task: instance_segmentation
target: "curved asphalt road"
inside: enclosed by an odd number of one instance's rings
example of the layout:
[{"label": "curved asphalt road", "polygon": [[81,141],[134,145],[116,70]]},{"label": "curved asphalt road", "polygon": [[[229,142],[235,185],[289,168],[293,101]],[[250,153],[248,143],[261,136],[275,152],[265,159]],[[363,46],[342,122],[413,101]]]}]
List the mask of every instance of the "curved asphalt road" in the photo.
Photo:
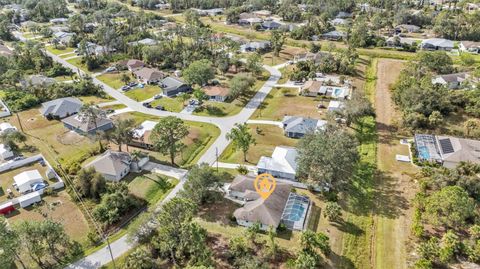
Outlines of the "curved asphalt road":
[{"label": "curved asphalt road", "polygon": [[[170,116],[175,116],[184,120],[209,123],[217,126],[221,131],[219,136],[200,158],[198,163],[206,163],[213,165],[216,160],[216,153],[221,154],[225,149],[229,143],[225,136],[237,123],[243,123],[247,121],[272,89],[277,83],[281,76],[281,72],[278,69],[286,65],[282,64],[274,67],[265,65],[263,66],[270,74],[269,78],[262,87],[238,114],[228,117],[209,117],[177,113],[146,108],[141,103],[131,99],[117,90],[97,79],[93,77],[93,82],[103,88],[105,92],[121,103],[125,105],[134,111],[161,117]],[[110,253],[108,247],[104,247],[65,268],[71,269],[94,269],[111,262]],[[110,244],[114,258],[117,258],[132,248],[132,244],[128,242],[126,235]],[[46,50],[44,51],[55,61],[72,70],[80,75],[85,75],[85,73],[75,66],[69,63],[64,59]],[[183,187],[184,179],[179,183],[162,202],[163,203],[176,196]],[[17,37],[22,36],[18,32]],[[19,38],[21,41],[26,39]]]}]

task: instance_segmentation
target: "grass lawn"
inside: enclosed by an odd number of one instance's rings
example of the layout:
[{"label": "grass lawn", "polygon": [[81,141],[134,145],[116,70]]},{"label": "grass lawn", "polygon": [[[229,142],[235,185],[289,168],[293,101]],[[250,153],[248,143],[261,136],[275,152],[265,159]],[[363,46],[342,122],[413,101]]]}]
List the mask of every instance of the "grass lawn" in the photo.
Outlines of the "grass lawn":
[{"label": "grass lawn", "polygon": [[46,46],[46,49],[50,52],[56,55],[68,53],[74,53],[72,52],[76,49],[68,47],[61,49],[63,48],[54,48],[54,46]]},{"label": "grass lawn", "polygon": [[180,112],[184,107],[182,101],[180,97],[165,97],[165,96],[160,99],[156,100],[155,100],[151,103],[153,107],[157,106],[158,105],[162,105],[165,109],[167,111],[176,112]]},{"label": "grass lawn", "polygon": [[[186,146],[182,152],[175,159],[176,164],[185,167],[196,163],[206,149],[208,149],[210,146],[220,134],[220,130],[214,125],[205,123],[188,121],[184,121],[190,130],[188,136],[183,139],[183,142]],[[158,121],[159,117],[149,115],[137,112],[131,113],[124,113],[115,117],[123,119],[128,118],[133,118],[138,126],[141,123],[146,120]],[[169,157],[158,152],[139,149],[139,150],[148,152],[152,160],[161,163],[169,163],[170,161]],[[130,147],[130,151],[135,148]]]},{"label": "grass lawn", "polygon": [[263,70],[261,75],[257,76],[255,83],[252,87],[252,90],[236,99],[232,101],[220,102],[211,101],[207,101],[198,109],[194,113],[195,115],[206,116],[223,117],[228,116],[232,116],[239,113],[264,84],[268,79],[270,75],[266,70]]},{"label": "grass lawn", "polygon": [[7,218],[10,224],[14,224],[25,220],[29,221],[36,220],[41,220],[45,219],[45,215],[54,220],[63,224],[63,226],[66,232],[72,239],[84,244],[85,244],[87,239],[86,237],[89,231],[89,226],[83,214],[67,193],[66,191],[61,191],[49,196],[42,196],[43,201],[39,206],[26,208],[27,209],[20,209],[15,213]]},{"label": "grass lawn", "polygon": [[56,80],[60,82],[69,81],[73,80],[77,78],[78,78],[77,74],[72,75],[74,76],[62,76],[54,77],[55,79]]},{"label": "grass lawn", "polygon": [[106,102],[110,102],[114,100],[113,98],[108,95],[104,96],[106,97],[92,96],[82,96],[78,98],[84,103],[90,103],[97,104]]},{"label": "grass lawn", "polygon": [[147,85],[143,88],[137,88],[129,91],[125,93],[125,95],[134,100],[138,101],[142,101],[151,98],[156,95],[162,92],[162,90],[159,86],[155,85]]},{"label": "grass lawn", "polygon": [[31,147],[30,151],[21,152],[25,155],[32,155],[37,153],[41,151],[51,164],[55,166],[56,160],[63,164],[82,159],[86,156],[90,156],[91,152],[97,148],[97,143],[86,137],[77,134],[66,129],[60,121],[53,120],[49,121],[42,116],[37,109],[32,109],[18,113],[18,117],[14,116],[4,119],[9,121],[19,129],[24,131],[27,135],[27,144]]},{"label": "grass lawn", "polygon": [[106,106],[100,107],[105,110],[109,109],[116,110],[122,109],[128,107],[122,104],[117,104],[115,105]]},{"label": "grass lawn", "polygon": [[284,67],[280,69],[280,70],[282,74],[281,78],[279,79],[278,84],[282,84],[287,83],[290,77],[291,72],[292,73],[294,69],[294,65],[288,65]]},{"label": "grass lawn", "polygon": [[[249,124],[250,131],[256,141],[256,145],[252,145],[247,154],[247,164],[257,164],[261,156],[271,156],[276,146],[295,146],[299,140],[289,138],[284,135],[282,129],[273,125],[265,125]],[[220,162],[235,163],[245,163],[243,157],[243,152],[234,149],[231,143],[222,154],[220,157]],[[259,131],[257,134],[257,127]]]},{"label": "grass lawn", "polygon": [[[252,116],[252,119],[261,119],[281,121],[285,115],[301,116],[320,119],[325,117],[326,113],[326,109],[318,109],[317,105],[321,103],[320,99],[317,97],[312,97],[300,96],[297,89],[289,89],[285,88],[286,94],[283,89],[274,88],[267,96],[264,101]],[[328,100],[323,102],[325,106],[328,106]]]},{"label": "grass lawn", "polygon": [[263,62],[264,64],[273,66],[284,63],[290,60],[293,60],[294,56],[299,53],[305,52],[305,49],[299,48],[298,47],[284,46],[284,48],[280,51],[279,56],[273,56],[273,52],[265,53],[267,54],[262,55]]},{"label": "grass lawn", "polygon": [[76,54],[72,52],[73,53],[63,54],[60,56],[59,57],[63,59],[72,57],[76,56]]},{"label": "grass lawn", "polygon": [[105,66],[101,66],[98,68],[94,70],[89,71],[85,63],[82,63],[82,57],[78,57],[76,58],[75,58],[67,60],[67,62],[77,67],[83,71],[88,74],[92,74],[94,73],[103,71],[106,67]]},{"label": "grass lawn", "polygon": [[[153,173],[140,174],[132,173],[125,179],[128,184],[130,192],[138,197],[143,199],[147,201],[149,205],[154,205],[163,198],[164,198],[165,194],[169,192],[179,181],[176,179]],[[169,184],[165,189],[158,181],[159,177],[165,178]]]},{"label": "grass lawn", "polygon": [[121,81],[122,75],[126,74],[131,78],[132,82],[134,79],[130,72],[128,71],[122,71],[124,72],[119,72],[105,73],[101,75],[96,77],[96,78],[115,89],[118,89],[122,87],[125,83]]}]

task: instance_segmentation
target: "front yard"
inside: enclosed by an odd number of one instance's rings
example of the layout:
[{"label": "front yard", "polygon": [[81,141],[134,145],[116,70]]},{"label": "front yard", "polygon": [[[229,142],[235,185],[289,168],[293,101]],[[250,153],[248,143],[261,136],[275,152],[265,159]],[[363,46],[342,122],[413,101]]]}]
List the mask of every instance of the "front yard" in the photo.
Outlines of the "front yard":
[{"label": "front yard", "polygon": [[157,85],[145,85],[144,88],[136,88],[125,93],[125,95],[132,99],[136,101],[143,101],[151,98],[158,94],[162,93],[162,89]]},{"label": "front yard", "polygon": [[276,146],[295,146],[299,140],[289,138],[284,135],[282,129],[274,125],[267,125],[249,124],[250,131],[256,141],[256,145],[252,145],[247,154],[247,162],[244,162],[243,153],[239,150],[235,150],[231,144],[227,147],[220,157],[220,162],[233,163],[238,163],[257,164],[261,156],[271,156]]},{"label": "front yard", "polygon": [[[180,166],[187,166],[196,163],[206,149],[208,149],[210,146],[220,134],[220,130],[214,125],[205,123],[188,121],[184,121],[189,129],[189,135],[182,140],[185,145],[185,147],[175,159],[175,163]],[[125,113],[114,117],[124,119],[129,118],[133,118],[138,126],[139,125],[146,120],[158,121],[159,117],[152,116],[137,112]],[[138,149],[148,153],[152,161],[162,163],[169,163],[170,161],[169,156],[160,153],[155,151],[150,151],[142,149]],[[128,147],[131,151],[135,149],[134,147]]]},{"label": "front yard", "polygon": [[[206,116],[222,117],[231,116],[238,114],[258,91],[264,84],[268,79],[270,75],[265,69],[262,73],[256,77],[255,83],[250,91],[244,95],[239,97],[232,101],[221,102],[211,101],[207,101],[199,108],[194,112],[195,115]],[[224,83],[228,84],[227,82]]]},{"label": "front yard", "polygon": [[[178,180],[173,178],[149,172],[140,174],[132,173],[125,178],[124,181],[128,182],[128,186],[131,193],[138,197],[147,201],[149,205],[155,205],[159,201],[163,199],[169,192],[178,182]],[[162,177],[165,181],[161,180]]]},{"label": "front yard", "polygon": [[46,46],[45,48],[50,52],[56,55],[64,54],[69,53],[74,53],[72,52],[76,49],[68,47],[63,47],[59,46],[56,48],[53,46]]},{"label": "front yard", "polygon": [[[252,116],[252,119],[259,119],[281,121],[285,115],[296,116],[300,116],[320,119],[325,118],[326,113],[326,109],[318,109],[317,105],[321,103],[320,99],[317,97],[312,97],[300,96],[297,89],[285,88],[274,88],[255,112]],[[328,101],[323,101],[324,106],[328,106]]]},{"label": "front yard", "polygon": [[96,77],[98,79],[111,87],[115,89],[117,89],[121,88],[125,84],[121,79],[124,74],[128,75],[130,77],[131,81],[135,81],[133,77],[129,71],[123,71],[121,72],[117,72],[105,73],[101,75]]}]

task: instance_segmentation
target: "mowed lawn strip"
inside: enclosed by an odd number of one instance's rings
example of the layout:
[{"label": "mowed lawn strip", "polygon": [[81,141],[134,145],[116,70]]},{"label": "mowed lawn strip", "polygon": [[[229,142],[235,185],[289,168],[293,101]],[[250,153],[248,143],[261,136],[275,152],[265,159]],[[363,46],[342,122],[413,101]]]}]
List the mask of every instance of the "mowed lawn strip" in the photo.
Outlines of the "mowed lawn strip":
[{"label": "mowed lawn strip", "polygon": [[132,99],[136,101],[143,101],[151,98],[158,94],[162,93],[162,89],[157,85],[145,85],[144,88],[135,88],[125,93],[125,95]]},{"label": "mowed lawn strip", "polygon": [[298,89],[286,88],[274,88],[267,96],[263,103],[259,107],[252,116],[252,119],[272,120],[277,121],[282,121],[285,115],[307,117],[320,119],[325,118],[326,110],[317,108],[318,104],[322,103],[326,106],[328,106],[328,100],[324,101],[317,97],[312,97],[300,96],[298,93]]},{"label": "mowed lawn strip", "polygon": [[256,144],[251,146],[247,154],[247,162],[244,161],[243,152],[235,149],[231,142],[229,145],[220,157],[220,162],[233,163],[237,163],[253,165],[257,164],[261,156],[266,156],[270,157],[276,146],[291,146],[293,147],[297,144],[298,140],[289,138],[284,135],[282,129],[275,125],[255,124],[249,124],[250,132],[256,140]]}]

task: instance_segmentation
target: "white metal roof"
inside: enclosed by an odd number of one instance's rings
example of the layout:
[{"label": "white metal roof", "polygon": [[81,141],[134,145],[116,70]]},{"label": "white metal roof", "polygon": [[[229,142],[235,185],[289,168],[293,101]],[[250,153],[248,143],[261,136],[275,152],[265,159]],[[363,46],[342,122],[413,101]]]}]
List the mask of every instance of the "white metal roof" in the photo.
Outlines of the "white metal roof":
[{"label": "white metal roof", "polygon": [[30,171],[25,171],[15,176],[14,175],[14,180],[17,186],[20,186],[24,184],[29,183],[32,181],[37,181],[35,180],[42,181],[43,181],[43,177],[41,175],[38,171],[39,170],[28,170]]}]

